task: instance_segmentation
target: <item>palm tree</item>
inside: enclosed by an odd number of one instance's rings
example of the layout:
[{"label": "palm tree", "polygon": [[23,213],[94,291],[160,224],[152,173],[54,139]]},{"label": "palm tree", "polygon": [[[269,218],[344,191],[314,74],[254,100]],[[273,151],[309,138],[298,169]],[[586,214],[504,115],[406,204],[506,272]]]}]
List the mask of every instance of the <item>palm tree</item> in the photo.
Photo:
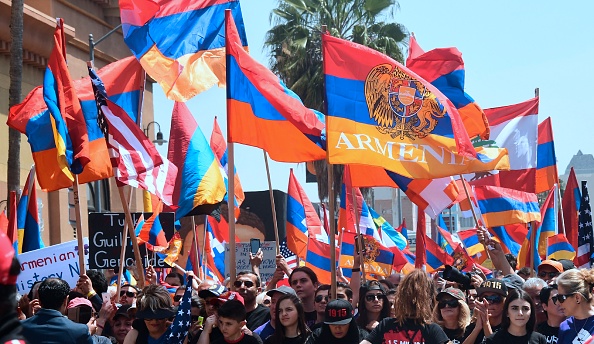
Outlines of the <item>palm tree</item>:
[{"label": "palm tree", "polygon": [[[274,26],[267,32],[265,44],[269,50],[271,68],[283,81],[287,86],[300,96],[306,106],[324,112],[324,98],[321,41],[321,26],[326,25],[331,35],[371,47],[401,62],[404,60],[402,51],[408,34],[405,28],[397,23],[382,21],[391,18],[398,7],[395,0],[279,0],[278,6],[271,14],[271,21]],[[327,166],[325,161],[316,161],[314,165],[318,181],[318,193],[321,201],[328,199]],[[342,179],[343,166],[334,166],[335,181],[334,186],[335,192],[339,192]]]},{"label": "palm tree", "polygon": [[[11,7],[11,50],[10,67],[9,108],[21,102],[21,93],[23,58],[23,22],[24,0],[13,0]],[[21,133],[13,128],[9,128],[9,151],[7,165],[7,188],[8,190],[7,199],[10,200],[10,191],[17,191],[20,186],[20,155]]]}]

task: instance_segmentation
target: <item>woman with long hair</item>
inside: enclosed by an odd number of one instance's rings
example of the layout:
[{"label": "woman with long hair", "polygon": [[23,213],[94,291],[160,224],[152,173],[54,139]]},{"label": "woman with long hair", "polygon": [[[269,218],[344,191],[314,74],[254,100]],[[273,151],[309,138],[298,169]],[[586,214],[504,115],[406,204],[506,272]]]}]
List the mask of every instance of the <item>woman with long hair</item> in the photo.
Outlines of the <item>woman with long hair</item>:
[{"label": "woman with long hair", "polygon": [[358,309],[358,314],[357,323],[359,327],[369,331],[373,330],[381,320],[390,316],[390,311],[391,305],[387,297],[385,288],[377,281],[373,280],[360,287]]},{"label": "woman with long hair", "polygon": [[504,304],[504,312],[502,320],[501,329],[485,339],[487,344],[547,344],[546,337],[543,335],[534,331],[536,324],[536,307],[532,299],[529,294],[521,289],[513,289],[508,295]]},{"label": "woman with long hair", "polygon": [[274,334],[267,338],[264,342],[264,344],[304,344],[310,333],[305,321],[305,314],[303,305],[297,296],[290,294],[285,294],[277,302],[275,313],[275,330]]},{"label": "woman with long hair", "polygon": [[594,333],[594,299],[593,295],[594,283],[594,271],[590,269],[572,269],[564,272],[557,277],[558,294],[553,299],[554,304],[560,304],[560,308],[564,314],[569,317],[560,325],[559,332],[558,344],[570,344],[572,343],[581,344],[590,339]]},{"label": "woman with long hair", "polygon": [[353,307],[349,301],[341,299],[336,299],[329,302],[326,307],[323,325],[312,332],[305,344],[326,344],[339,342],[342,344],[359,344],[368,334],[368,332],[359,328],[353,318]]},{"label": "woman with long hair", "polygon": [[136,305],[137,309],[136,315],[136,319],[133,323],[133,328],[127,335],[123,344],[142,344],[150,342],[153,343],[165,343],[167,339],[171,320],[177,314],[173,306],[171,297],[169,293],[163,286],[152,284],[143,288],[141,292],[137,297]]},{"label": "woman with long hair", "polygon": [[438,293],[436,298],[437,302],[433,309],[433,316],[434,322],[438,324],[444,331],[450,340],[455,343],[462,343],[464,340],[465,329],[470,323],[470,310],[465,301],[465,295],[460,289],[449,287]]},{"label": "woman with long hair", "polygon": [[449,342],[450,340],[439,325],[433,323],[433,305],[435,298],[435,288],[432,282],[424,271],[417,269],[406,276],[401,282],[397,290],[395,305],[395,317],[382,319],[366,339],[360,344],[401,343],[413,343],[418,342],[430,344],[443,344]]}]

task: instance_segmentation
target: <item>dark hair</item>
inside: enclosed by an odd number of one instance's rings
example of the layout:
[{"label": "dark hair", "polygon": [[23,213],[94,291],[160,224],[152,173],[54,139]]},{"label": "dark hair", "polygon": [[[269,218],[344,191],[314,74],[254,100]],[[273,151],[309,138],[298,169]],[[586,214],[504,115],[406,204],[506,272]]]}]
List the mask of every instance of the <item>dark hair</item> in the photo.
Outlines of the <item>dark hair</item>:
[{"label": "dark hair", "polygon": [[534,331],[536,324],[536,315],[535,306],[534,302],[528,293],[521,289],[511,289],[507,296],[505,300],[504,307],[504,315],[502,319],[501,328],[506,331],[510,325],[510,320],[508,314],[508,310],[510,303],[517,299],[521,299],[529,303],[531,311],[529,319],[526,325],[526,329],[529,334]]},{"label": "dark hair", "polygon": [[92,286],[94,290],[97,294],[101,294],[108,291],[108,283],[105,276],[102,272],[95,270],[88,270],[87,269],[86,274],[92,282]]},{"label": "dark hair", "polygon": [[69,294],[70,290],[69,284],[65,281],[59,278],[49,278],[42,282],[39,288],[39,300],[42,307],[46,309],[50,309],[59,310],[63,304]]},{"label": "dark hair", "polygon": [[391,305],[386,295],[386,291],[382,284],[377,281],[372,280],[364,284],[360,287],[358,307],[358,313],[359,315],[356,321],[361,328],[365,329],[368,324],[370,320],[368,316],[368,312],[366,308],[365,297],[372,287],[375,288],[372,290],[377,290],[378,286],[383,295],[382,298],[383,302],[382,307],[378,321],[385,318],[390,317],[390,311]]},{"label": "dark hair", "polygon": [[557,284],[551,284],[553,285],[548,285],[542,288],[539,294],[539,299],[542,305],[543,304],[547,304],[550,298],[550,295],[553,290],[557,290]]},{"label": "dark hair", "polygon": [[395,287],[395,285],[393,283],[386,279],[382,279],[378,281],[380,282],[379,283],[383,284],[384,288],[384,289],[388,290],[390,289],[394,289]]},{"label": "dark hair", "polygon": [[344,282],[338,281],[337,283],[337,287],[340,287],[345,289],[345,293],[348,299],[352,299],[353,297],[353,292],[351,288],[348,284]]},{"label": "dark hair", "polygon": [[72,290],[71,290],[68,295],[68,300],[70,301],[76,298],[87,298],[86,295],[82,294],[82,293]]},{"label": "dark hair", "polygon": [[126,287],[130,287],[134,289],[138,294],[141,290],[137,287],[128,283],[124,284],[120,287],[122,288]]},{"label": "dark hair", "polygon": [[[16,310],[16,294],[17,292],[16,285],[0,285],[0,317]],[[20,264],[15,254],[13,258],[11,266],[9,270],[9,276],[18,276],[20,273]]]},{"label": "dark hair", "polygon": [[323,284],[319,285],[314,294],[315,295],[316,295],[321,291],[330,291],[331,289],[331,285],[327,284]]},{"label": "dark hair", "polygon": [[241,272],[237,273],[237,277],[243,276],[246,275],[252,275],[256,277],[256,287],[261,287],[261,281],[259,275],[255,273],[252,271],[245,270],[243,271],[239,271]]},{"label": "dark hair", "polygon": [[286,337],[283,325],[281,323],[279,314],[280,312],[280,303],[283,301],[288,299],[294,304],[298,314],[297,326],[300,334],[304,339],[308,336],[310,331],[305,322],[305,314],[303,305],[298,297],[292,294],[284,294],[277,302],[277,306],[275,312],[276,317],[275,322],[275,332],[271,336],[271,343],[276,344],[280,344],[284,343]]},{"label": "dark hair", "polygon": [[517,267],[517,259],[513,254],[507,253],[509,254],[505,254],[505,257],[508,262],[513,269],[515,270]]},{"label": "dark hair", "polygon": [[531,276],[533,271],[535,271],[531,268],[526,266],[518,270],[517,274],[523,274],[529,276]]},{"label": "dark hair", "polygon": [[184,280],[183,276],[179,273],[175,272],[169,272],[171,273],[167,274],[166,278],[178,278],[180,282],[180,286],[184,285]]},{"label": "dark hair", "polygon": [[289,277],[289,284],[291,284],[292,278],[293,275],[297,272],[302,272],[308,275],[313,285],[318,283],[318,278],[314,271],[310,268],[306,266],[301,266],[296,268],[291,272],[291,273]]},{"label": "dark hair", "polygon": [[[349,323],[349,327],[346,336],[340,339],[340,342],[345,343],[359,343],[359,327],[354,319]],[[330,325],[322,323],[320,335],[315,343],[333,343],[337,341],[337,338],[334,337],[330,329]]]},{"label": "dark hair", "polygon": [[217,310],[218,316],[235,320],[235,321],[240,322],[246,320],[246,310],[244,305],[238,300],[228,300],[221,305]]},{"label": "dark hair", "polygon": [[[35,299],[34,296],[35,292],[38,290],[39,286],[40,285],[42,281],[37,281],[35,282],[34,282],[28,294],[28,297],[30,301],[34,299]],[[37,290],[34,289],[38,288],[37,289]]]}]

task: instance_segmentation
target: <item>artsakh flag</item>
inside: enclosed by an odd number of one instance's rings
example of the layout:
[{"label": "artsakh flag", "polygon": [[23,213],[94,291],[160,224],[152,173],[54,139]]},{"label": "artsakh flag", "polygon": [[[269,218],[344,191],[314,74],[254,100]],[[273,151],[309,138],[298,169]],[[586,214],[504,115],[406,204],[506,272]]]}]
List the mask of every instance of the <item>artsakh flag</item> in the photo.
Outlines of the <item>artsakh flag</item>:
[{"label": "artsakh flag", "polygon": [[504,167],[505,151],[500,151],[498,156],[494,158],[477,152],[471,143],[457,109],[439,90],[410,70],[379,52],[355,43],[323,34],[322,39],[323,43],[325,79],[328,107],[327,121],[328,159],[330,163],[371,165],[397,172],[407,178],[431,179],[472,172],[485,171]]},{"label": "artsakh flag", "polygon": [[226,46],[227,50],[227,104],[229,141],[261,148],[265,150],[273,160],[284,162],[303,162],[323,159],[326,157],[325,146],[324,117],[321,113],[305,107],[297,95],[286,87],[276,75],[253,59],[242,47],[233,19],[228,11],[227,16]]},{"label": "artsakh flag", "polygon": [[241,46],[247,48],[247,42],[239,0],[191,0],[169,1],[147,0],[119,0],[120,15],[125,42],[150,76],[160,84],[169,99],[183,102],[217,84],[222,87],[225,83],[225,11],[229,9],[237,23]]}]

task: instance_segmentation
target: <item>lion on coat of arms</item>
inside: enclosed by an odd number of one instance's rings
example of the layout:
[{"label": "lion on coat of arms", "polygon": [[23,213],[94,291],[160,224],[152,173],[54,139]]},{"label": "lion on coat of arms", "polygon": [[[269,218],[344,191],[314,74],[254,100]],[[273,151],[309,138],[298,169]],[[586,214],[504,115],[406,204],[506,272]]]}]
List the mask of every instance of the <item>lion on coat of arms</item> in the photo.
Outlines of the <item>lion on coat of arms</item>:
[{"label": "lion on coat of arms", "polygon": [[392,138],[399,136],[403,140],[405,136],[411,139],[424,138],[434,130],[438,123],[439,118],[443,118],[446,112],[445,108],[439,102],[433,93],[420,81],[413,78],[396,66],[387,63],[375,66],[368,74],[365,81],[365,96],[370,116],[377,124],[378,131],[383,134],[390,134]]}]

